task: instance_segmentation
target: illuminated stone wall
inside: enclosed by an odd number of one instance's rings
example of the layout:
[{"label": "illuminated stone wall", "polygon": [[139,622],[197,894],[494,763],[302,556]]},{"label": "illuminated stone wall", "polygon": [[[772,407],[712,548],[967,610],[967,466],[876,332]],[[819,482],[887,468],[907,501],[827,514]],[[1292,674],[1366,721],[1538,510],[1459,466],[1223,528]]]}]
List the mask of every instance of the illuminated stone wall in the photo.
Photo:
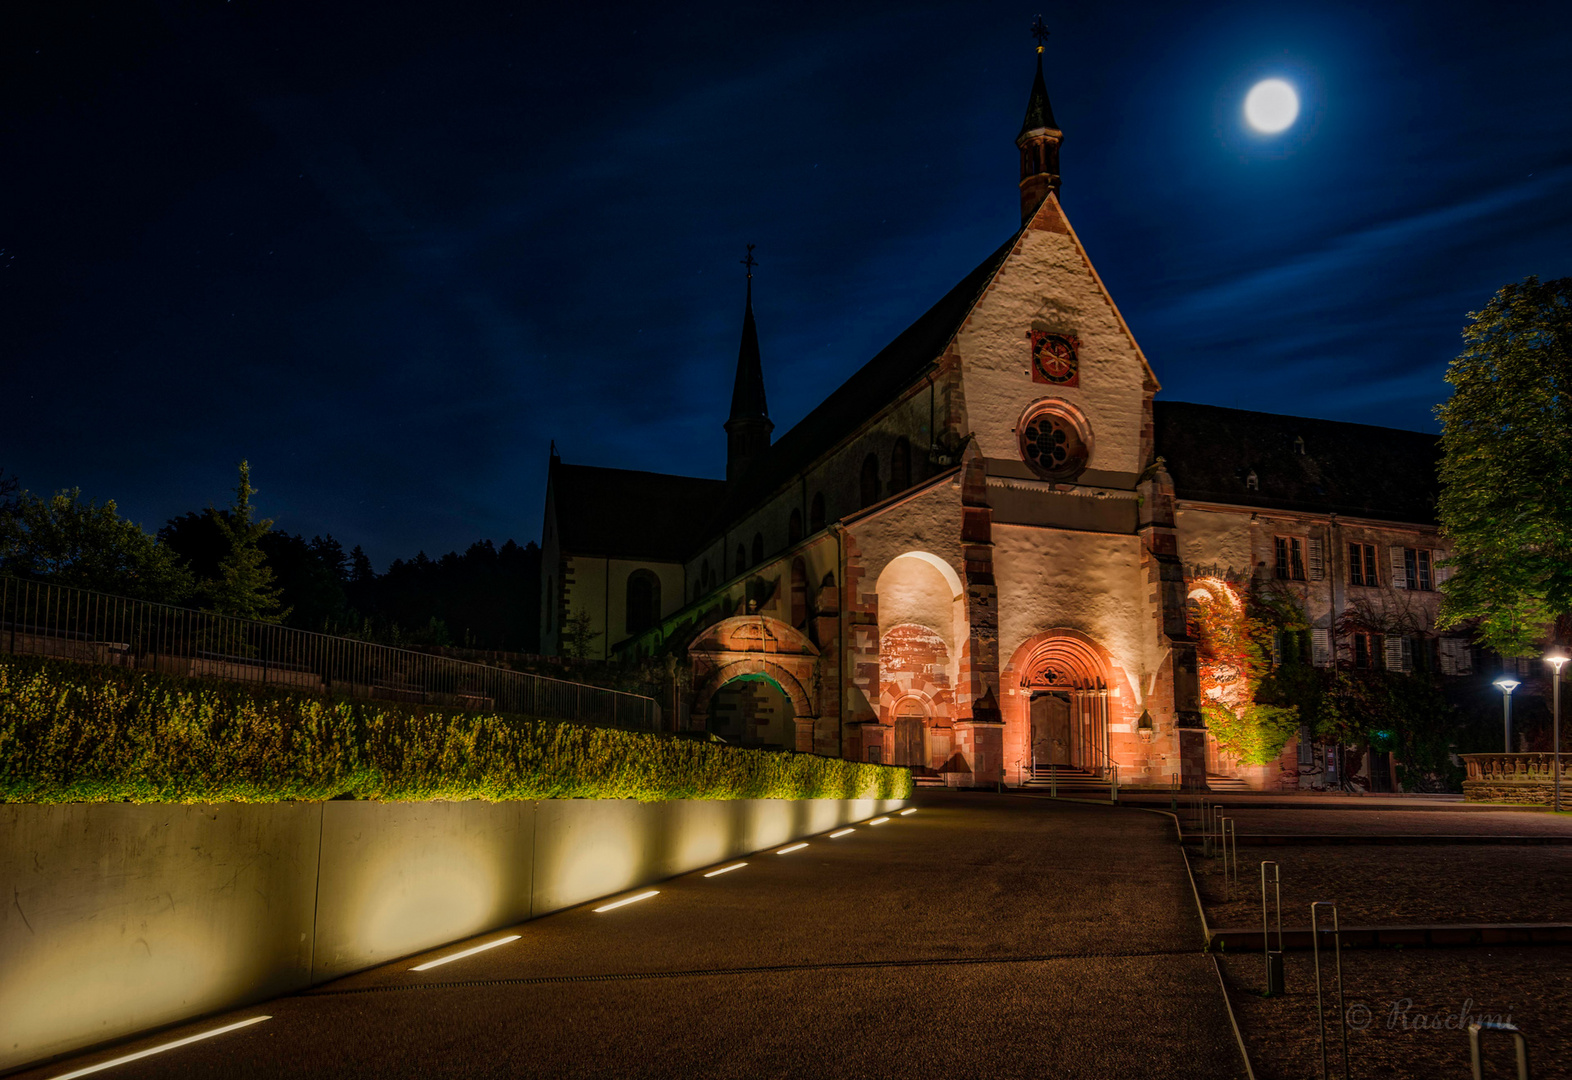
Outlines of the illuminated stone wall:
[{"label": "illuminated stone wall", "polygon": [[277,996],[404,956],[900,807],[901,800],[572,801],[387,803],[355,802],[194,805],[0,805],[0,877],[10,894],[0,913],[0,1072],[167,1024]]}]

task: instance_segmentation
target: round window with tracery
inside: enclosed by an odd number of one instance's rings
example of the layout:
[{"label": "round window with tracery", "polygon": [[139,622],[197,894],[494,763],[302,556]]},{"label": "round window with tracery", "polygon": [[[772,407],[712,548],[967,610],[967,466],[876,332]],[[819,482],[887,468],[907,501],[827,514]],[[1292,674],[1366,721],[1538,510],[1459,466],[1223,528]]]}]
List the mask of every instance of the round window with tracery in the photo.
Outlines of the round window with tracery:
[{"label": "round window with tracery", "polygon": [[1064,411],[1050,406],[1037,409],[1030,414],[1019,428],[1020,452],[1027,464],[1044,477],[1054,479],[1070,479],[1084,470],[1089,455],[1088,440],[1080,424]]}]

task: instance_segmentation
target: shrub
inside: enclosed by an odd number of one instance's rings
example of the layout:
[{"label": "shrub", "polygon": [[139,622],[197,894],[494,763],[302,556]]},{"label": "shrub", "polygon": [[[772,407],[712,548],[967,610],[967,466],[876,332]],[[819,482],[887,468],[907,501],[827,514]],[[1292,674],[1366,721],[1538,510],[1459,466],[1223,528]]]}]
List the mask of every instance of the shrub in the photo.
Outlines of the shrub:
[{"label": "shrub", "polygon": [[684,799],[908,797],[913,783],[907,769],[526,718],[351,699],[23,657],[0,658],[0,802],[263,802],[351,798],[393,801],[582,798]]}]

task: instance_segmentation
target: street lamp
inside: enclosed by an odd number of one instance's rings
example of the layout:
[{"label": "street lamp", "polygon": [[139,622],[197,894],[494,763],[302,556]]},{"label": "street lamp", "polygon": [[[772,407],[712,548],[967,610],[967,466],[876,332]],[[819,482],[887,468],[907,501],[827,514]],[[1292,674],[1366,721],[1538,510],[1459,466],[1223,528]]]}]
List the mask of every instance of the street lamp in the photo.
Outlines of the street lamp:
[{"label": "street lamp", "polygon": [[1503,692],[1505,750],[1508,754],[1512,753],[1511,724],[1511,694],[1520,685],[1518,681],[1507,676],[1503,676],[1492,683]]},{"label": "street lamp", "polygon": [[1568,662],[1569,658],[1565,651],[1558,644],[1543,658],[1554,668],[1553,689],[1553,749],[1554,753],[1553,768],[1553,812],[1561,811],[1561,757],[1559,728],[1560,716],[1560,678],[1562,666]]}]

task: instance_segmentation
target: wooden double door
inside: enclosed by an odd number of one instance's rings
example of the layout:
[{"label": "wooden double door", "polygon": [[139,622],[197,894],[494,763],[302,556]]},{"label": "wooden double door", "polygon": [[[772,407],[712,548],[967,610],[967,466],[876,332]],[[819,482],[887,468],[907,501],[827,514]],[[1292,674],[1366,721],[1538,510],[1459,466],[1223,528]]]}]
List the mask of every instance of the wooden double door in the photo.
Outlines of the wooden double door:
[{"label": "wooden double door", "polygon": [[1071,704],[1067,694],[1056,692],[1038,693],[1032,698],[1030,710],[1031,722],[1032,756],[1034,765],[1077,765],[1076,742],[1073,737]]}]

